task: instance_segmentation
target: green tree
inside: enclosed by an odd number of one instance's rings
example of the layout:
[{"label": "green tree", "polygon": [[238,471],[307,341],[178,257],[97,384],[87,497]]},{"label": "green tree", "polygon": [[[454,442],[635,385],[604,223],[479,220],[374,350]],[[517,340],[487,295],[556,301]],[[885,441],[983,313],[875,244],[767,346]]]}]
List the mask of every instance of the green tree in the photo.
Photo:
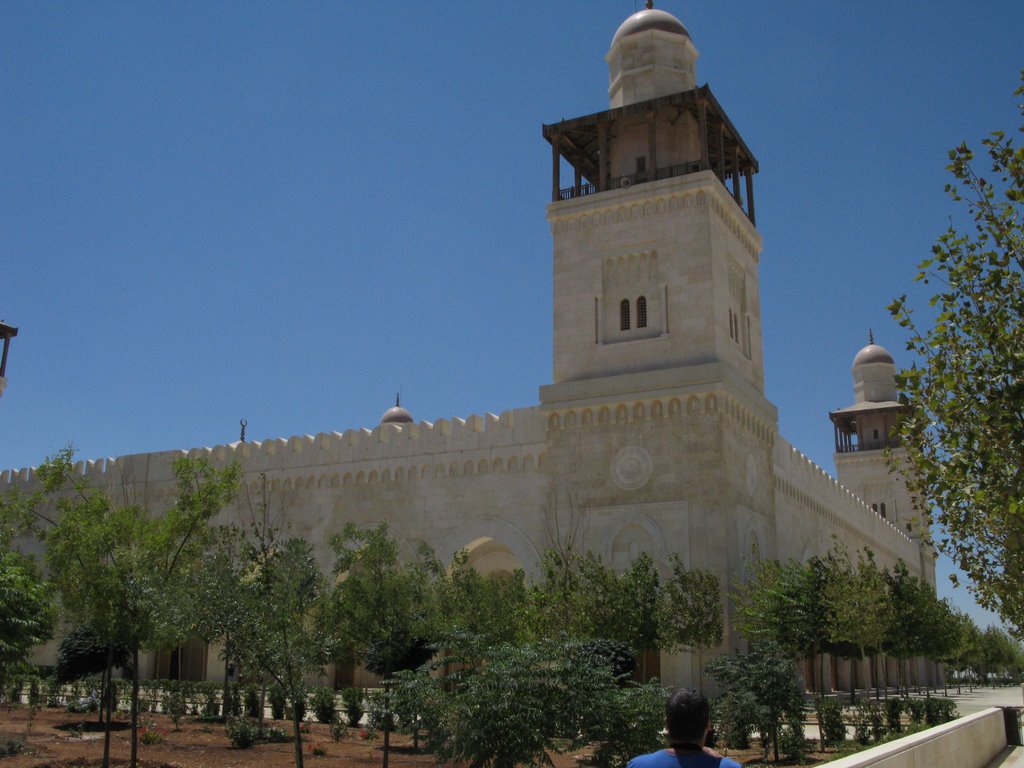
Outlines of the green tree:
[{"label": "green tree", "polygon": [[0,552],[0,690],[5,690],[4,685],[9,670],[26,659],[33,646],[43,643],[52,637],[56,616],[56,607],[50,586],[40,578],[34,563],[22,555],[12,551]]},{"label": "green tree", "polygon": [[[91,625],[108,651],[108,689],[115,647],[122,643],[130,649],[133,680],[131,702],[132,714],[131,765],[137,763],[137,730],[139,683],[139,651],[143,648],[163,648],[180,643],[189,608],[183,588],[185,573],[194,565],[209,539],[209,521],[236,493],[239,471],[235,464],[218,471],[203,459],[178,458],[173,465],[178,487],[175,505],[161,515],[152,516],[139,504],[116,505],[106,491],[89,487],[85,479],[72,470],[72,451],[68,448],[36,469],[42,486],[39,492],[7,499],[4,515],[34,529],[45,539],[47,567],[68,618]],[[104,742],[104,766],[109,764],[109,716]]]},{"label": "green tree", "polygon": [[902,685],[904,693],[909,696],[910,679],[906,671],[910,659],[927,651],[927,635],[931,628],[930,619],[930,601],[934,601],[934,593],[916,577],[911,575],[902,561],[898,561],[892,570],[884,573],[889,592],[890,622],[884,647],[886,651],[898,659],[898,687]]},{"label": "green tree", "polygon": [[772,640],[762,640],[753,646],[749,654],[724,655],[713,659],[707,666],[707,673],[720,684],[727,698],[726,706],[731,698],[744,702],[753,702],[752,715],[755,725],[761,733],[766,763],[769,744],[773,747],[775,762],[779,761],[779,736],[783,723],[801,720],[803,710],[803,697],[791,652]]},{"label": "green tree", "polygon": [[[952,180],[945,189],[955,203],[963,206],[970,223],[962,231],[953,223],[932,248],[932,256],[920,264],[917,280],[937,288],[929,303],[937,314],[927,325],[919,322],[904,294],[889,307],[893,315],[910,334],[907,348],[918,356],[914,367],[900,373],[901,399],[911,407],[896,429],[906,460],[894,453],[894,461],[908,470],[908,484],[917,505],[939,525],[938,547],[950,556],[967,575],[978,601],[1024,632],[1024,474],[1019,470],[1024,463],[1024,178],[1024,150],[999,130],[981,142],[988,158],[978,161],[965,142],[949,152]],[[1014,95],[1024,95],[1024,85]]]},{"label": "green tree", "polygon": [[436,576],[433,598],[435,604],[437,623],[436,631],[443,635],[465,632],[482,637],[489,645],[505,642],[519,643],[529,640],[531,628],[529,593],[523,570],[518,570],[511,574],[481,574],[469,563],[468,552],[462,550],[457,552],[448,568]]},{"label": "green tree", "polygon": [[308,542],[297,537],[280,541],[270,537],[248,544],[241,581],[243,588],[241,599],[246,606],[237,629],[238,648],[244,662],[273,680],[284,692],[292,706],[295,766],[299,768],[303,765],[301,717],[306,698],[306,677],[321,671],[328,659],[331,643],[324,619],[326,584],[323,573]]},{"label": "green tree", "polygon": [[697,654],[700,684],[703,690],[703,664],[702,651],[721,644],[723,636],[723,617],[719,579],[712,573],[699,569],[687,569],[675,554],[668,559],[671,574],[664,584],[659,603],[659,634],[661,648],[672,653],[681,648]]},{"label": "green tree", "polygon": [[437,571],[436,562],[429,550],[421,550],[421,559],[410,563],[400,562],[398,545],[384,523],[374,528],[360,528],[350,523],[330,541],[336,557],[334,572],[338,580],[332,596],[329,622],[342,655],[362,663],[384,678],[384,737],[383,766],[387,768],[392,720],[389,708],[389,689],[393,672],[425,662],[430,655],[421,653],[425,641],[432,636],[435,624],[430,611],[431,581]]},{"label": "green tree", "polygon": [[[848,646],[856,649],[860,658],[870,658],[872,682],[876,679],[875,660],[883,645],[892,622],[890,615],[889,591],[884,573],[877,567],[871,550],[859,553],[856,567],[852,564],[845,549],[838,547],[833,549],[826,561],[828,572],[824,587],[824,598],[827,608],[827,634],[829,642],[835,647]],[[854,698],[855,676],[851,674],[851,703]]]}]

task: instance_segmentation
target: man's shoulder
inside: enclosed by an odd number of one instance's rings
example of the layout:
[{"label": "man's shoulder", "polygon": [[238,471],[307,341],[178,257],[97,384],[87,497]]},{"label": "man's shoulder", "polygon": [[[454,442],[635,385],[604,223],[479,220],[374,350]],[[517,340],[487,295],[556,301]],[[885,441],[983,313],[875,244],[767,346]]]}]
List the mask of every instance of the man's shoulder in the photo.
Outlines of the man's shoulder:
[{"label": "man's shoulder", "polygon": [[632,759],[628,764],[626,768],[688,768],[692,766],[696,768],[743,768],[740,764],[730,758],[724,757],[719,758],[708,755],[688,755],[680,759],[671,750],[660,750],[656,752],[642,755]]}]

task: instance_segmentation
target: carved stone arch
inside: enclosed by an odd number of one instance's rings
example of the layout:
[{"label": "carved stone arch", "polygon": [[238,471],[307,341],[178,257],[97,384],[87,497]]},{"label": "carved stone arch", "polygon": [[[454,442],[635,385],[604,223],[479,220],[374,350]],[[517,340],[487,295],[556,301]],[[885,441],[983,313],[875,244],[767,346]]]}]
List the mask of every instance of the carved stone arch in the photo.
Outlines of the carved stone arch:
[{"label": "carved stone arch", "polygon": [[488,460],[485,457],[479,460],[477,467],[477,474],[485,474],[489,472],[490,468]]},{"label": "carved stone arch", "polygon": [[634,220],[638,219],[640,215],[640,207],[637,203],[630,206],[629,213],[629,219]]},{"label": "carved stone arch", "polygon": [[436,463],[434,470],[434,476],[437,478],[442,478],[446,476],[445,464],[441,463]]},{"label": "carved stone arch", "polygon": [[519,460],[517,456],[510,456],[508,462],[508,471],[510,472],[519,471]]},{"label": "carved stone arch", "polygon": [[571,232],[575,232],[577,228],[577,223],[575,218],[568,220],[568,230]]},{"label": "carved stone arch", "polygon": [[494,472],[504,472],[504,463],[502,457],[498,457],[493,460],[491,470]]},{"label": "carved stone arch", "polygon": [[628,420],[628,409],[625,404],[620,404],[616,407],[615,418],[615,422],[619,424],[625,424]]},{"label": "carved stone arch", "polygon": [[743,583],[747,583],[752,575],[753,567],[763,558],[764,554],[759,535],[755,528],[752,525],[747,531],[744,542],[744,550],[741,552],[742,572],[741,576]]},{"label": "carved stone arch", "polygon": [[392,479],[391,468],[385,468],[381,474],[381,483],[390,483]]},{"label": "carved stone arch", "polygon": [[329,486],[329,480],[328,476],[324,474],[318,477],[316,483],[316,488],[321,489]]},{"label": "carved stone arch", "polygon": [[705,402],[706,406],[707,413],[716,413],[718,408],[718,400],[716,395],[712,393],[708,395]]},{"label": "carved stone arch", "polygon": [[576,426],[577,420],[576,414],[574,410],[569,410],[565,417],[565,428],[573,428]]},{"label": "carved stone arch", "polygon": [[355,482],[357,485],[361,485],[365,483],[365,475],[363,471],[358,471],[355,478]]},{"label": "carved stone arch", "polygon": [[340,482],[338,473],[332,473],[330,477],[330,487],[335,488],[339,486]]},{"label": "carved stone arch", "polygon": [[617,221],[622,222],[626,220],[628,214],[624,206],[620,206],[617,212]]},{"label": "carved stone arch", "polygon": [[524,471],[533,471],[535,464],[534,458],[531,454],[527,454],[523,457],[522,466]]},{"label": "carved stone arch", "polygon": [[448,473],[449,476],[453,477],[459,475],[459,467],[457,462],[451,462],[449,466]]},{"label": "carved stone arch", "polygon": [[546,452],[541,452],[538,457],[537,466],[538,469],[541,470],[545,468],[547,461],[547,456]]},{"label": "carved stone arch", "polygon": [[656,400],[652,402],[650,414],[652,419],[659,419],[663,417],[663,408],[661,400]]},{"label": "carved stone arch", "polygon": [[610,422],[611,414],[610,409],[606,406],[602,406],[598,413],[598,424],[607,424]]},{"label": "carved stone arch", "polygon": [[305,486],[308,490],[317,487],[317,481],[316,476],[310,475],[306,479]]},{"label": "carved stone arch", "polygon": [[581,231],[585,231],[589,229],[590,225],[590,220],[588,216],[583,216],[579,218],[578,226]]},{"label": "carved stone arch", "polygon": [[277,492],[281,490],[281,480],[274,478],[270,483],[270,490],[273,492]]},{"label": "carved stone arch", "polygon": [[548,430],[553,431],[560,429],[560,418],[557,413],[553,413],[549,416],[548,423]]},{"label": "carved stone arch", "polygon": [[[509,565],[514,562],[531,577],[536,576],[539,570],[540,552],[538,548],[522,530],[507,520],[492,516],[481,516],[459,526],[457,537],[448,536],[435,548],[441,563],[450,563],[456,552],[462,549],[469,549],[470,563],[473,564],[474,552],[478,552],[477,561],[487,567],[489,558],[491,565]],[[503,567],[489,572],[502,572]]]},{"label": "carved stone arch", "polygon": [[668,413],[670,417],[678,417],[681,413],[681,403],[679,398],[674,397],[669,400],[668,407]]},{"label": "carved stone arch", "polygon": [[687,400],[687,413],[691,415],[699,413],[701,409],[700,406],[700,399],[695,395],[691,395]]},{"label": "carved stone arch", "polygon": [[664,198],[659,198],[656,203],[656,209],[658,213],[663,213],[666,209],[666,203]]},{"label": "carved stone arch", "polygon": [[369,473],[367,480],[368,484],[375,484],[378,480],[378,473],[376,469],[372,469]]},{"label": "carved stone arch", "polygon": [[343,477],[342,484],[344,486],[349,486],[353,484],[354,480],[353,474],[351,472],[347,472]]},{"label": "carved stone arch", "polygon": [[695,206],[699,207],[704,205],[706,201],[706,196],[703,191],[699,191],[696,195],[694,202]]},{"label": "carved stone arch", "polygon": [[683,196],[682,205],[683,208],[686,209],[693,207],[693,198],[691,194],[688,193]]},{"label": "carved stone arch", "polygon": [[283,490],[286,491],[292,490],[294,486],[293,479],[289,477],[284,479],[283,484]]},{"label": "carved stone arch", "polygon": [[401,482],[405,480],[406,474],[406,469],[402,466],[396,467],[394,478],[396,482]]},{"label": "carved stone arch", "polygon": [[643,402],[636,402],[633,406],[633,421],[642,421],[646,419],[646,408]]},{"label": "carved stone arch", "polygon": [[642,216],[649,216],[653,211],[653,207],[650,201],[645,201],[642,210]]},{"label": "carved stone arch", "polygon": [[470,460],[466,460],[463,464],[463,475],[471,475],[475,473],[475,468],[473,462]]},{"label": "carved stone arch", "polygon": [[[626,569],[638,555],[645,552],[649,554],[655,562],[662,562],[667,555],[664,537],[658,525],[649,517],[642,513],[629,511],[621,514],[611,522],[604,534],[602,545],[602,552],[606,562],[619,571]],[[684,542],[676,542],[681,557],[685,558],[688,552],[688,545]]]},{"label": "carved stone arch", "polygon": [[593,421],[593,412],[591,408],[586,408],[582,411],[581,418],[581,424],[584,426],[588,426],[592,425]]}]

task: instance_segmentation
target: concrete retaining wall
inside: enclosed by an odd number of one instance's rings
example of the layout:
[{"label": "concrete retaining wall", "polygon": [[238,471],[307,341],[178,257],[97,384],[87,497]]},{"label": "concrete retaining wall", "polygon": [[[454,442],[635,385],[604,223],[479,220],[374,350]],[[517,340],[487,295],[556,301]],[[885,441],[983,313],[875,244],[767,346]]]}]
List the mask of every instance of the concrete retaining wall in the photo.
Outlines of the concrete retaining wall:
[{"label": "concrete retaining wall", "polygon": [[869,766],[889,768],[986,768],[1007,746],[1003,715],[1001,709],[991,708],[889,743],[875,747],[828,764],[830,768],[865,768]]}]

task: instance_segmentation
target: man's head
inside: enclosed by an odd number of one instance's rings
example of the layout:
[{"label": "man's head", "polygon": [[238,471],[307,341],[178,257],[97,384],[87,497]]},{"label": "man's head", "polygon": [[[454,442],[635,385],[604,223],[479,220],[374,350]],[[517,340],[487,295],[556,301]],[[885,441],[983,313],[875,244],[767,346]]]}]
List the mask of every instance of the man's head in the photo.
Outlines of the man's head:
[{"label": "man's head", "polygon": [[666,725],[669,743],[682,743],[703,744],[709,723],[709,705],[707,699],[694,688],[676,689],[669,697],[666,704]]}]

